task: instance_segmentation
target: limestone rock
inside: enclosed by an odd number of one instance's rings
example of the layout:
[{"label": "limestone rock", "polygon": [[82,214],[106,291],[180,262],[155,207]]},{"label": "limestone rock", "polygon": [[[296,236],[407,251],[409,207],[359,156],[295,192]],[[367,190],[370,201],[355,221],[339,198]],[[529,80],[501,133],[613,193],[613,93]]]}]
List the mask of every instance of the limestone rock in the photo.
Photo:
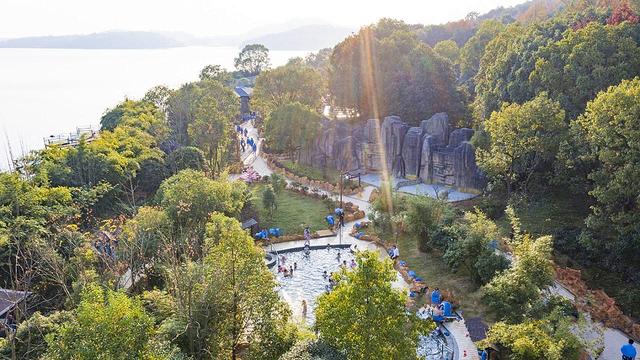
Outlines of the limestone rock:
[{"label": "limestone rock", "polygon": [[433,177],[432,154],[435,149],[435,145],[433,136],[429,135],[425,135],[423,139],[421,150],[420,161],[420,169],[419,173],[421,178],[423,182],[428,183],[433,182]]},{"label": "limestone rock", "polygon": [[419,175],[420,167],[420,161],[422,150],[422,129],[419,127],[411,127],[406,133],[402,150],[402,158],[404,162],[404,167],[405,177],[416,177]]},{"label": "limestone rock", "polygon": [[427,120],[423,120],[421,123],[421,127],[424,135],[428,134],[433,136],[433,140],[435,145],[440,146],[447,145],[450,131],[450,125],[448,115],[445,113],[437,113]]},{"label": "limestone rock", "polygon": [[461,128],[452,131],[449,136],[449,146],[456,147],[461,144],[461,143],[466,141],[470,141],[474,133],[474,130],[467,128]]},{"label": "limestone rock", "polygon": [[463,190],[481,190],[486,184],[486,179],[484,175],[477,165],[475,159],[475,148],[470,142],[462,142],[459,146],[455,148],[453,152],[454,154],[455,177],[454,182],[457,187]]}]

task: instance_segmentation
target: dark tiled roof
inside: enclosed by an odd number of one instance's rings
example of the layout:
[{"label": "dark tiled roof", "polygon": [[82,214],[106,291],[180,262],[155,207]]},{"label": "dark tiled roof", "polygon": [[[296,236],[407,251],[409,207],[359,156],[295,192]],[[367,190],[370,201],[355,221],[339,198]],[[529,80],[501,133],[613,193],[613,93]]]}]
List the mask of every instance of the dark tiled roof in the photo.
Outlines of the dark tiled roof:
[{"label": "dark tiled roof", "polygon": [[235,87],[235,92],[237,96],[242,97],[251,97],[253,90],[253,88],[249,87]]},{"label": "dark tiled roof", "polygon": [[475,342],[485,339],[488,328],[488,325],[482,321],[482,318],[478,317],[467,319],[465,321],[471,340]]},{"label": "dark tiled roof", "polygon": [[255,225],[257,225],[257,221],[254,219],[252,218],[242,223],[242,229],[246,229],[251,227]]},{"label": "dark tiled roof", "polygon": [[11,310],[16,304],[22,301],[32,293],[28,292],[18,291],[6,289],[0,289],[0,316],[2,316],[7,312]]}]

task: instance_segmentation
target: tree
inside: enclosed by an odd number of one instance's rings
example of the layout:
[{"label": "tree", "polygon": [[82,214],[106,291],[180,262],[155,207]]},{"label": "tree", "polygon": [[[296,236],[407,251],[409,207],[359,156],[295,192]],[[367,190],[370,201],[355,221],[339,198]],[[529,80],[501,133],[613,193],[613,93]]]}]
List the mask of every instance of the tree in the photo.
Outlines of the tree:
[{"label": "tree", "polygon": [[564,34],[563,39],[547,46],[542,49],[530,77],[530,81],[536,92],[545,91],[553,98],[558,100],[569,116],[573,118],[582,113],[588,101],[593,99],[599,92],[617,84],[624,79],[628,79],[640,74],[640,48],[637,44],[637,26],[627,23],[617,26],[605,26],[594,22],[577,31],[569,31]]},{"label": "tree", "polygon": [[594,186],[589,194],[597,201],[592,207],[593,211],[586,221],[588,228],[596,234],[587,244],[598,254],[610,254],[606,257],[608,266],[619,269],[627,274],[633,274],[638,267],[631,264],[638,264],[638,225],[640,221],[640,186],[636,180],[640,174],[640,151],[637,146],[640,141],[640,124],[637,120],[640,116],[640,78],[628,80],[599,94],[587,107],[586,112],[571,124],[580,138],[576,140],[584,143],[586,148],[584,157],[593,164],[589,178]]},{"label": "tree", "polygon": [[52,359],[114,359],[143,358],[147,356],[153,331],[153,319],[145,313],[139,301],[130,299],[126,294],[103,290],[96,285],[91,285],[83,292],[82,299],[75,312],[76,316],[75,320],[65,323],[53,333],[47,336],[48,350],[45,358]]},{"label": "tree", "polygon": [[264,71],[257,77],[252,99],[265,118],[269,116],[271,112],[280,107],[288,104],[298,102],[312,109],[316,109],[320,107],[322,99],[326,92],[325,90],[326,86],[319,71],[311,67],[294,63]]},{"label": "tree", "polygon": [[267,185],[264,189],[262,195],[262,204],[265,209],[269,214],[270,219],[273,217],[273,213],[277,208],[277,201],[275,193],[272,185]]},{"label": "tree", "polygon": [[124,124],[133,127],[137,127],[161,138],[165,135],[164,122],[164,115],[154,103],[145,101],[136,101],[127,99],[106,112],[101,119],[101,130],[106,130],[113,131],[119,125]]},{"label": "tree", "polygon": [[237,70],[241,71],[246,76],[256,76],[262,71],[268,68],[270,64],[269,57],[269,50],[264,45],[258,44],[250,44],[244,46],[238,57],[234,59],[234,64]]},{"label": "tree", "polygon": [[232,131],[232,121],[239,112],[239,105],[236,97],[231,90],[225,87],[220,83],[216,81],[209,81],[203,85],[205,94],[198,99],[194,121],[188,125],[187,130],[191,142],[204,152],[210,174],[214,177],[221,171],[226,159],[228,146],[231,140],[229,135]]},{"label": "tree", "polygon": [[521,184],[525,191],[533,175],[549,169],[557,154],[559,144],[565,135],[566,129],[565,114],[558,103],[549,99],[546,94],[542,93],[534,99],[521,105],[517,104],[505,104],[500,112],[494,112],[485,124],[485,129],[491,139],[489,150],[477,149],[478,162],[482,169],[495,181],[502,182],[510,195],[516,184]]},{"label": "tree", "polygon": [[184,146],[186,147],[181,147],[170,153],[167,157],[166,162],[171,174],[175,174],[182,170],[189,169],[202,171],[205,167],[204,153],[198,148],[190,146]]},{"label": "tree", "polygon": [[148,102],[153,104],[166,115],[168,108],[168,100],[174,91],[163,85],[159,85],[153,87],[147,91],[142,99],[142,101]]},{"label": "tree", "polygon": [[222,66],[218,65],[207,65],[202,69],[198,78],[202,81],[208,80],[212,80],[217,81],[223,84],[228,84],[231,80],[231,76]]},{"label": "tree", "polygon": [[459,124],[465,123],[467,112],[465,94],[456,86],[457,82],[456,75],[451,63],[440,56],[432,49],[418,39],[417,34],[406,24],[383,19],[378,24],[363,28],[356,34],[347,38],[336,46],[330,60],[332,70],[329,77],[329,86],[335,105],[351,110],[362,119],[379,118],[389,115],[398,115],[410,123],[417,124],[421,120],[438,112],[446,112]]},{"label": "tree", "polygon": [[154,260],[157,259],[162,248],[162,244],[170,237],[171,222],[167,214],[162,209],[144,206],[138,209],[137,213],[131,220],[127,221],[123,229],[123,235],[120,242],[118,250],[121,259],[125,260],[128,264],[131,271],[132,282],[135,284],[139,276],[146,275],[148,268],[153,265]]},{"label": "tree", "polygon": [[437,43],[434,47],[434,51],[444,58],[449,60],[453,64],[457,63],[460,53],[460,49],[456,43],[452,40],[445,40]]},{"label": "tree", "polygon": [[521,321],[541,298],[541,291],[553,284],[554,276],[554,271],[551,258],[553,248],[551,236],[545,236],[535,239],[528,234],[521,232],[521,225],[512,208],[508,207],[506,212],[510,219],[514,236],[511,245],[514,250],[514,258],[511,268],[494,277],[484,288],[483,298],[489,307],[497,314],[499,319],[506,319],[512,322]]},{"label": "tree", "polygon": [[451,211],[450,207],[446,202],[426,196],[416,196],[408,199],[408,205],[405,217],[405,224],[410,233],[415,234],[418,242],[418,248],[424,252],[428,251],[433,245],[433,234],[437,227],[442,226],[445,217],[447,217],[447,213]]},{"label": "tree", "polygon": [[247,198],[246,187],[242,182],[231,182],[227,179],[211,180],[202,172],[191,170],[183,170],[163,182],[156,195],[157,201],[167,212],[175,226],[188,230],[193,230],[200,234],[204,233],[204,225],[210,213],[217,211],[229,216],[237,216],[243,207]]},{"label": "tree", "polygon": [[276,173],[272,173],[269,177],[269,181],[271,186],[272,187],[275,194],[278,195],[285,189],[287,184],[285,178],[281,176]]},{"label": "tree", "polygon": [[320,127],[320,116],[316,112],[304,105],[296,102],[287,104],[278,108],[270,114],[265,123],[264,134],[270,148],[275,151],[287,153],[294,162],[298,161],[296,154],[300,155],[300,151],[313,144]]},{"label": "tree", "polygon": [[316,311],[316,324],[322,340],[344,353],[348,359],[372,359],[376,358],[415,359],[418,334],[421,329],[419,321],[405,309],[405,295],[390,286],[396,275],[389,259],[381,261],[377,252],[363,251],[356,254],[357,269],[350,271],[344,269],[335,277],[339,282],[331,293],[323,294],[318,300],[318,307]]},{"label": "tree", "polygon": [[[460,72],[461,82],[472,81],[472,79],[477,73],[479,69],[482,56],[488,43],[499,33],[504,30],[505,26],[501,22],[493,20],[489,20],[481,22],[477,31],[464,45],[460,50],[459,55]],[[470,90],[475,90],[475,84],[469,84]]]},{"label": "tree", "polygon": [[463,220],[453,226],[455,229],[451,232],[456,234],[447,248],[444,255],[444,259],[450,267],[454,268],[464,267],[476,283],[481,284],[487,283],[498,273],[508,267],[508,262],[504,256],[498,256],[494,257],[494,251],[490,246],[491,241],[497,241],[498,237],[498,229],[495,223],[487,218],[485,214],[478,210],[474,212],[465,212]]},{"label": "tree", "polygon": [[242,229],[238,220],[231,220],[222,231],[216,244],[208,245],[209,251],[204,261],[208,268],[207,279],[216,290],[213,296],[214,307],[220,315],[210,327],[217,330],[213,333],[211,352],[215,357],[237,359],[241,349],[248,344],[248,354],[244,356],[265,359],[276,359],[293,344],[292,329],[287,324],[290,315],[288,309],[275,290],[276,284],[273,276],[264,263],[264,251],[255,245],[253,239]]},{"label": "tree", "polygon": [[492,344],[496,344],[503,350],[503,354],[510,359],[527,360],[536,360],[540,359],[557,360],[571,359],[578,360],[582,346],[571,332],[570,328],[565,321],[559,324],[559,326],[548,320],[533,320],[529,319],[519,324],[509,324],[502,322],[494,324],[489,330],[487,336],[486,343]]}]

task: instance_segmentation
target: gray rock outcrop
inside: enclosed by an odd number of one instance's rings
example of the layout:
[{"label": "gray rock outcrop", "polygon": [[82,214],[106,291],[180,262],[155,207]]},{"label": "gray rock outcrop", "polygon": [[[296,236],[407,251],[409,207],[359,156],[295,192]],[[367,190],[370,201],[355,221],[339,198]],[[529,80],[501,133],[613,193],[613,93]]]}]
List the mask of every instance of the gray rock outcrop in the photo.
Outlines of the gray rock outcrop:
[{"label": "gray rock outcrop", "polygon": [[446,113],[438,113],[420,123],[420,127],[411,127],[397,116],[387,116],[381,122],[377,119],[370,119],[365,122],[357,124],[341,121],[332,121],[325,119],[314,144],[301,152],[301,162],[318,168],[327,167],[334,168],[341,171],[376,172],[388,171],[396,177],[451,186],[466,191],[481,191],[486,183],[485,177],[475,163],[475,149],[470,142],[475,130],[464,128],[452,130]]}]

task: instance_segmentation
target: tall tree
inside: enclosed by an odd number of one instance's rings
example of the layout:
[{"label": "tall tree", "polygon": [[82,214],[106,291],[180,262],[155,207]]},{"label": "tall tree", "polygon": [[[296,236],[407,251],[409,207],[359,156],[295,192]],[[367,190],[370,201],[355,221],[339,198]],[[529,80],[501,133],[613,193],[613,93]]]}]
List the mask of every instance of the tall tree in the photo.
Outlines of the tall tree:
[{"label": "tall tree", "polygon": [[296,162],[300,151],[312,145],[320,128],[320,115],[305,105],[297,103],[289,103],[279,107],[271,113],[266,121],[264,131],[267,142],[273,151],[287,153],[290,157],[292,161]]},{"label": "tall tree", "polygon": [[196,104],[195,115],[194,121],[188,125],[187,130],[191,143],[198,147],[204,152],[207,163],[207,169],[210,175],[215,178],[222,170],[227,160],[229,145],[233,138],[229,135],[232,131],[233,126],[232,122],[239,112],[239,105],[236,97],[231,90],[225,87],[220,83],[216,81],[208,81],[203,84],[203,96],[199,98]]},{"label": "tall tree", "polygon": [[389,115],[398,115],[410,122],[415,124],[437,112],[447,112],[460,125],[467,120],[465,96],[457,87],[456,75],[451,63],[440,56],[432,49],[419,40],[416,33],[407,24],[382,20],[376,25],[363,28],[358,33],[347,38],[336,46],[331,57],[331,65],[332,69],[329,80],[329,87],[336,105],[352,110],[362,118],[383,117]]},{"label": "tall tree", "polygon": [[206,65],[201,71],[199,77],[201,81],[210,80],[218,81],[223,84],[228,84],[231,80],[231,76],[222,66],[218,65]]},{"label": "tall tree", "polygon": [[213,346],[212,353],[224,358],[237,359],[242,348],[247,344],[249,354],[263,359],[275,359],[290,347],[293,339],[291,329],[287,324],[290,315],[287,307],[274,289],[276,285],[273,275],[265,266],[263,250],[255,245],[253,239],[242,229],[238,220],[232,220],[224,230],[216,244],[211,246],[205,261],[210,270],[207,280],[211,282],[216,290],[213,298],[219,317],[213,327],[217,330],[213,335]]},{"label": "tall tree", "polygon": [[98,285],[92,285],[87,288],[83,294],[81,302],[75,312],[76,316],[75,320],[64,324],[58,330],[47,337],[49,348],[45,358],[54,359],[112,359],[143,358],[154,355],[150,351],[150,343],[153,332],[153,319],[146,314],[139,301],[128,298],[126,294],[102,290]]},{"label": "tall tree", "polygon": [[606,257],[608,265],[630,275],[636,272],[639,256],[636,250],[639,244],[640,225],[640,185],[637,180],[640,175],[640,150],[637,146],[640,142],[640,78],[628,80],[599,94],[596,99],[588,104],[586,112],[572,124],[580,138],[575,139],[585,144],[586,150],[585,159],[595,164],[588,178],[594,183],[590,194],[596,201],[592,208],[593,212],[587,220],[587,226],[597,234],[588,244],[600,254],[610,254]]},{"label": "tall tree", "polygon": [[289,103],[298,102],[307,106],[313,109],[317,109],[320,105],[325,92],[326,87],[319,71],[311,67],[294,63],[264,71],[257,78],[252,99],[265,118],[274,110]]},{"label": "tall tree", "polygon": [[553,162],[558,151],[559,144],[566,135],[565,113],[557,102],[551,100],[543,93],[534,99],[521,105],[517,104],[504,104],[500,112],[494,112],[485,124],[485,129],[491,139],[489,150],[477,149],[478,163],[493,180],[504,184],[508,193],[514,190],[515,185],[521,184],[525,191],[533,175],[546,169],[550,169],[549,164]]},{"label": "tall tree", "polygon": [[460,49],[456,43],[452,40],[445,40],[437,43],[434,47],[434,51],[444,58],[449,60],[453,64],[457,63],[458,59],[460,55]]},{"label": "tall tree", "polygon": [[320,338],[346,354],[347,358],[361,360],[378,358],[401,359],[415,359],[418,336],[420,325],[405,309],[405,295],[390,286],[396,275],[389,260],[380,261],[378,252],[358,252],[356,257],[357,267],[352,271],[343,270],[335,275],[339,283],[330,293],[322,295],[318,300],[318,307],[316,311],[316,325],[320,332]]},{"label": "tall tree", "polygon": [[521,232],[521,225],[512,208],[508,207],[507,212],[510,219],[514,236],[511,245],[514,250],[514,259],[510,268],[492,279],[490,283],[485,286],[483,297],[485,301],[494,311],[499,318],[514,322],[520,321],[525,318],[535,304],[540,300],[542,291],[553,284],[554,272],[551,257],[553,248],[551,236],[545,236],[535,239],[531,235]]},{"label": "tall tree", "polygon": [[269,55],[269,50],[264,45],[258,44],[250,44],[244,46],[238,57],[234,59],[234,64],[237,70],[241,71],[247,76],[256,76],[262,71],[268,68],[270,64]]}]

